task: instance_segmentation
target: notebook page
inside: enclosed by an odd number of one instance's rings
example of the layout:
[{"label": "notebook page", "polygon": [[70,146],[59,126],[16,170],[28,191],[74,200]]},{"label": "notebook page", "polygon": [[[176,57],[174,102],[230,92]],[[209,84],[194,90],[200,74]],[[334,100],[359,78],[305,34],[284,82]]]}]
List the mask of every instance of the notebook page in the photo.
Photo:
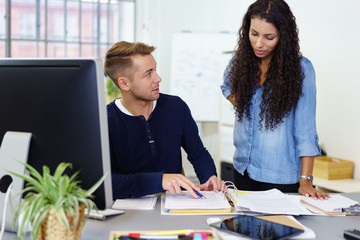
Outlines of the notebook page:
[{"label": "notebook page", "polygon": [[202,209],[206,210],[215,209],[231,209],[231,206],[225,198],[222,192],[217,193],[212,191],[200,191],[200,193],[206,197],[206,199],[198,198],[196,199],[191,196],[189,192],[183,190],[181,194],[172,194],[166,191],[166,197],[164,206],[165,210],[181,210]]},{"label": "notebook page", "polygon": [[271,214],[283,214],[294,215],[309,214],[309,211],[299,203],[298,204],[290,200],[287,195],[276,189],[269,190],[265,191],[246,191],[234,190],[232,189],[227,192],[231,194],[235,204],[238,210],[245,210],[247,209],[254,212],[264,213]]},{"label": "notebook page", "polygon": [[[333,212],[341,211],[341,208],[346,208],[358,203],[358,202],[344,196],[340,194],[330,194],[331,198],[330,198],[326,200],[314,200],[313,198],[309,197],[300,196],[300,199],[306,202],[327,212]],[[305,206],[308,207],[310,206]]]}]

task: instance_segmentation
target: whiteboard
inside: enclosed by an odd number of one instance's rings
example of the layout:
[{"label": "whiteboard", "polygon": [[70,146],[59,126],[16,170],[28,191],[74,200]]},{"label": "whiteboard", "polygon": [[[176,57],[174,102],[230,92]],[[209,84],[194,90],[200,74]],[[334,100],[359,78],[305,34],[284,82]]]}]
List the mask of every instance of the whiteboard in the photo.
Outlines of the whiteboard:
[{"label": "whiteboard", "polygon": [[236,48],[237,34],[233,33],[174,33],[172,39],[171,72],[170,93],[181,97],[189,106],[193,117],[196,121],[211,122],[219,121],[220,89],[220,85],[223,80],[223,75],[226,65],[221,62],[223,52],[232,51]]}]

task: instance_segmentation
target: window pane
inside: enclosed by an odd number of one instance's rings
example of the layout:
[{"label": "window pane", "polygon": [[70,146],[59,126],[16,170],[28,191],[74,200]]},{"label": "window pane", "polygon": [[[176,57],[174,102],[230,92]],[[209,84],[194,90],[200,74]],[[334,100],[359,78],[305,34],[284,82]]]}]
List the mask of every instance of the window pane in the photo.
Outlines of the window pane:
[{"label": "window pane", "polygon": [[36,39],[36,15],[35,0],[22,1],[24,0],[12,0],[11,19],[11,32],[12,38],[19,39]]},{"label": "window pane", "polygon": [[81,41],[86,42],[92,42],[97,39],[96,38],[97,34],[96,35],[97,23],[96,19],[97,17],[97,7],[96,9],[97,4],[90,2],[82,2],[81,19],[82,23],[81,30]]},{"label": "window pane", "polygon": [[39,54],[38,52],[38,57],[46,57],[45,50],[45,42],[39,42],[38,44],[38,48]]},{"label": "window pane", "polygon": [[120,27],[120,16],[119,18],[120,12],[120,4],[122,3],[117,2],[113,2],[111,3],[110,12],[110,17],[109,15],[110,23],[109,21],[110,26],[109,26],[111,30],[110,29],[109,38],[109,43],[113,43],[117,42],[120,38],[120,31],[119,33]]},{"label": "window pane", "polygon": [[17,41],[13,40],[12,42],[11,49],[11,53],[12,57],[37,57],[37,45],[36,41]]},{"label": "window pane", "polygon": [[20,33],[20,38],[31,39],[35,39],[36,37],[36,15],[33,11],[32,13],[28,12],[23,12],[25,13],[20,14],[20,21],[19,25]]},{"label": "window pane", "polygon": [[51,40],[64,40],[65,36],[64,35],[65,31],[64,22],[64,1],[62,0],[49,0],[48,3],[48,39]]},{"label": "window pane", "polygon": [[48,57],[65,57],[65,44],[63,43],[48,43]]},{"label": "window pane", "polygon": [[45,0],[40,0],[40,36],[39,36],[41,40],[44,40],[46,36],[46,28],[49,23],[48,22],[46,18],[46,11],[45,4]]},{"label": "window pane", "polygon": [[79,57],[79,44],[67,44],[67,57]]},{"label": "window pane", "polygon": [[6,1],[2,0],[0,2],[0,39],[4,39],[5,37],[5,32],[6,34],[5,29],[6,29],[5,14],[6,10],[5,9],[5,2]]},{"label": "window pane", "polygon": [[67,6],[67,13],[66,18],[67,16],[67,41],[79,41],[79,7],[80,5],[78,1],[74,2],[72,1],[68,1]]},{"label": "window pane", "polygon": [[103,3],[101,4],[100,15],[100,42],[105,43],[108,41],[108,5],[107,3]]},{"label": "window pane", "polygon": [[105,57],[107,50],[111,47],[109,47],[106,45],[101,45],[100,48],[100,56],[98,56],[104,59],[105,59]]},{"label": "window pane", "polygon": [[0,57],[5,57],[6,56],[5,53],[5,41],[0,41]]},{"label": "window pane", "polygon": [[97,47],[91,44],[83,44],[82,47],[81,51],[82,51],[81,53],[81,57],[92,57],[97,56],[96,52],[96,48],[94,47]]}]

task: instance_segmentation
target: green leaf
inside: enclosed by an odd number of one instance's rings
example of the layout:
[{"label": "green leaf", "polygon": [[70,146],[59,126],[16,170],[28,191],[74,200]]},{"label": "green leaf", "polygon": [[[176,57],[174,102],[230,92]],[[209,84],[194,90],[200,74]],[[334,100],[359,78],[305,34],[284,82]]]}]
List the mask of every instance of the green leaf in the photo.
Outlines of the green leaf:
[{"label": "green leaf", "polygon": [[56,213],[57,218],[63,223],[67,230],[71,230],[70,229],[69,223],[64,210],[65,209],[61,208],[57,210]]},{"label": "green leaf", "polygon": [[47,216],[48,212],[51,209],[46,210],[48,211],[44,211],[38,213],[34,218],[34,221],[32,223],[32,234],[31,232],[32,238],[34,240],[36,240],[39,232],[40,227],[42,223],[45,219]]},{"label": "green leaf", "polygon": [[[64,225],[68,229],[70,229],[69,223],[66,217],[66,213],[73,214],[76,219],[79,219],[79,208],[81,204],[85,204],[89,211],[96,208],[96,206],[92,199],[93,198],[92,194],[102,183],[105,179],[106,175],[99,179],[88,191],[81,188],[80,183],[77,179],[79,171],[75,173],[70,177],[63,173],[68,168],[72,168],[72,164],[63,162],[56,169],[53,176],[50,174],[50,170],[47,166],[43,166],[43,171],[42,175],[34,168],[28,164],[24,164],[30,175],[7,171],[17,177],[21,178],[26,182],[25,187],[19,194],[26,194],[14,214],[13,223],[14,225],[22,215],[22,220],[19,224],[18,229],[18,235],[19,239],[23,239],[30,224],[32,224],[32,238],[36,239],[41,224],[46,217],[50,209],[54,209],[57,217]],[[74,222],[74,228],[78,223]]]},{"label": "green leaf", "polygon": [[86,191],[86,195],[89,196],[102,184],[105,179],[107,175],[107,172],[103,177],[98,180],[90,189]]},{"label": "green leaf", "polygon": [[59,164],[55,171],[54,175],[54,179],[57,180],[60,178],[68,166],[71,170],[72,168],[72,164],[70,163],[65,163],[63,162]]}]

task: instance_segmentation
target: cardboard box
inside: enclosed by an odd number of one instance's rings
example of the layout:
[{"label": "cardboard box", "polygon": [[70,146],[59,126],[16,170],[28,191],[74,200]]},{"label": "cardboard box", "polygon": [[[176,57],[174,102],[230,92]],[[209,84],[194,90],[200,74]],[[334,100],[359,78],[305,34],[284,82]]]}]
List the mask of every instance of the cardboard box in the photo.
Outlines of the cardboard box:
[{"label": "cardboard box", "polygon": [[338,158],[331,157],[325,156],[317,156],[319,157],[315,157],[314,163],[313,176],[316,177],[329,180],[340,179],[345,179],[352,178],[353,169],[353,165],[354,165],[352,161],[345,160]]}]

